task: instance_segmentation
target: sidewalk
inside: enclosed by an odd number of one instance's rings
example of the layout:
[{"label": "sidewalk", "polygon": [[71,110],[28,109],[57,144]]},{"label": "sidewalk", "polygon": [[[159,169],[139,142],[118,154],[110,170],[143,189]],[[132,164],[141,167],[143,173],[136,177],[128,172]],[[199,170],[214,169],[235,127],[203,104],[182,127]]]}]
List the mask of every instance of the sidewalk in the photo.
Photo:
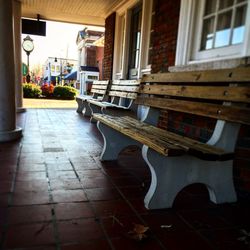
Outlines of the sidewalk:
[{"label": "sidewalk", "polygon": [[75,100],[64,100],[46,99],[38,99],[24,98],[23,100],[23,104],[24,108],[76,108],[77,106],[77,104]]}]

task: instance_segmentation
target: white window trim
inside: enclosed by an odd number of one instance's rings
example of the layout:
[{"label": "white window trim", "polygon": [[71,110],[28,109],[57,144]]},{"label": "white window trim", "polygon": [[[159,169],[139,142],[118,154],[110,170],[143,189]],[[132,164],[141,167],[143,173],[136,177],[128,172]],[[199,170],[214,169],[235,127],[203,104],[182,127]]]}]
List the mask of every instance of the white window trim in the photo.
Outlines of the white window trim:
[{"label": "white window trim", "polygon": [[[130,35],[130,29],[131,11],[135,5],[140,1],[138,0],[131,0],[126,2],[127,3],[117,10],[116,15],[115,38],[114,49],[113,72],[113,79],[126,79],[127,75],[128,63],[129,58],[128,58]],[[141,38],[141,42],[139,55],[139,59],[138,74],[137,78],[140,78],[143,74],[151,72],[151,65],[147,65],[148,57],[148,51],[150,35],[151,21],[152,0],[142,0],[142,17]],[[125,34],[123,44],[123,51],[120,50],[122,36],[121,25],[121,18],[124,14],[125,18]],[[122,56],[122,62],[120,59]]]},{"label": "white window trim", "polygon": [[[224,48],[217,48],[212,50],[215,51],[222,52],[223,56],[210,57],[209,51],[205,51],[201,57],[197,60],[196,57],[194,60],[194,52],[192,48],[193,47],[197,49],[198,48],[197,39],[194,39],[193,34],[194,34],[195,16],[195,10],[197,7],[198,1],[201,7],[201,2],[204,2],[204,0],[181,0],[180,16],[179,21],[178,33],[176,54],[175,65],[186,65],[196,63],[201,63],[205,62],[222,60],[227,59],[241,58],[243,57],[250,56],[250,0],[248,0],[248,7],[246,15],[246,29],[245,34],[244,41],[241,45],[240,52],[235,53],[236,50],[230,50],[235,47],[240,46],[238,45],[229,46]],[[224,52],[228,51],[234,52],[230,54]]]}]

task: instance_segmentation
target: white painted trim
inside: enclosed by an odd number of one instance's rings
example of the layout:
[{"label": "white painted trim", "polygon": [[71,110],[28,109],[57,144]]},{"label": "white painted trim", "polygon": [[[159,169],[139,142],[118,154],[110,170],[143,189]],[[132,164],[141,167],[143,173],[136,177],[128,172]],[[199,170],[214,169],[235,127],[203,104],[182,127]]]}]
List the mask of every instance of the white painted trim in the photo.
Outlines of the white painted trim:
[{"label": "white painted trim", "polygon": [[[179,22],[177,42],[175,66],[187,65],[196,63],[200,63],[223,60],[227,59],[240,58],[250,56],[250,0],[248,0],[248,7],[246,15],[246,25],[245,38],[243,44],[229,46],[206,51],[198,52],[199,44],[201,36],[201,30],[202,26],[200,22],[201,22],[202,12],[203,14],[202,7],[206,1],[202,0],[181,0],[180,17]],[[196,13],[199,15],[196,18]]]},{"label": "white painted trim", "polygon": [[139,77],[143,76],[142,75],[144,70],[148,70],[147,71],[151,70],[151,66],[149,69],[147,62],[148,62],[148,56],[150,37],[151,24],[152,14],[152,8],[153,0],[143,0],[142,13],[142,18],[141,37],[140,55],[139,66],[139,71],[138,69]]},{"label": "white painted trim", "polygon": [[191,30],[192,30],[193,19],[195,6],[195,0],[188,0],[190,1],[185,0],[181,0],[181,4],[180,13],[177,41],[175,65],[183,65],[187,64],[189,56],[189,49],[191,41],[192,34]]}]

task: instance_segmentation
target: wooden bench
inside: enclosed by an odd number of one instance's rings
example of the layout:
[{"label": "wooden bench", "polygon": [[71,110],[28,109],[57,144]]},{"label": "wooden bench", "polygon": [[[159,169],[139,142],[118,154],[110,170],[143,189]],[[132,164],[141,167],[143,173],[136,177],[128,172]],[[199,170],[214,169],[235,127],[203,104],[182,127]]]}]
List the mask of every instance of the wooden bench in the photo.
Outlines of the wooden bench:
[{"label": "wooden bench", "polygon": [[[121,115],[125,115],[136,116],[136,113],[137,107],[134,102],[135,98],[136,99],[139,88],[140,82],[139,80],[113,80],[107,93],[108,99],[108,101],[102,101],[100,102],[93,99],[88,100],[89,106],[92,114],[97,113],[102,113],[120,116]],[[90,121],[95,122],[94,118]]]},{"label": "wooden bench", "polygon": [[79,113],[82,113],[84,109],[85,110],[84,115],[87,116],[91,116],[91,111],[87,102],[87,100],[90,100],[103,101],[105,98],[109,83],[109,80],[106,80],[102,81],[97,80],[93,82],[91,89],[91,95],[80,95],[76,97],[76,100],[78,104],[78,107],[76,111]]},{"label": "wooden bench", "polygon": [[[234,151],[238,133],[241,124],[250,124],[250,111],[249,107],[250,99],[250,68],[238,68],[230,70],[220,70],[193,72],[153,74],[143,77],[136,104],[148,106],[145,116],[141,121],[128,117],[118,117],[101,114],[94,114],[94,118],[98,121],[98,127],[104,138],[104,145],[100,160],[115,160],[121,150],[130,145],[137,145],[142,147],[142,154],[151,171],[151,184],[144,201],[147,209],[167,208],[171,207],[177,194],[186,186],[195,183],[204,183],[209,191],[210,200],[215,203],[235,202],[237,198],[233,183],[233,176],[232,172]],[[158,119],[162,110],[193,114],[198,120],[207,117],[216,119],[216,124],[211,137],[205,144],[201,142],[157,127]]]}]

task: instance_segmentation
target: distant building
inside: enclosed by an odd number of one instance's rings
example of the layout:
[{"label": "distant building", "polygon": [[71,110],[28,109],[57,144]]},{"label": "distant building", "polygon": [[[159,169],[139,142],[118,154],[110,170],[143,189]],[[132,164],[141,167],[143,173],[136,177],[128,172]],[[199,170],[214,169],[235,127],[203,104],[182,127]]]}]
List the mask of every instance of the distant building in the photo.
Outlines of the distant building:
[{"label": "distant building", "polygon": [[43,79],[48,82],[52,82],[54,84],[63,83],[64,77],[65,76],[72,72],[77,70],[77,60],[71,59],[62,58],[52,57],[48,57],[43,68]]},{"label": "distant building", "polygon": [[78,32],[76,42],[78,49],[78,64],[77,81],[81,83],[79,87],[81,95],[82,94],[88,91],[92,82],[97,79],[102,79],[103,73],[103,68],[104,46],[96,45],[95,46],[95,42],[99,40],[104,36],[104,32],[100,31],[92,30],[86,28]]}]

